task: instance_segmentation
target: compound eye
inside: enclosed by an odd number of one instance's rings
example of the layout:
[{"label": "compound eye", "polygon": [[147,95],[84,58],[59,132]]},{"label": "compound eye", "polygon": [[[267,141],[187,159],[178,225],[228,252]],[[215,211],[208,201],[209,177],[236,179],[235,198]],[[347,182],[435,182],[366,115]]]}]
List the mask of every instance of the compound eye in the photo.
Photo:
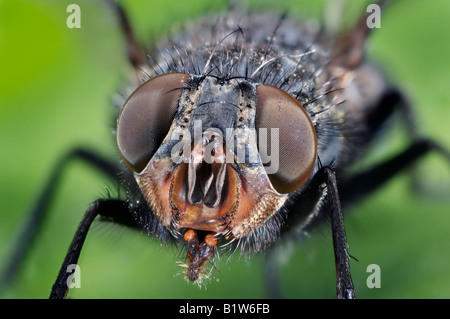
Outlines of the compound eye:
[{"label": "compound eye", "polygon": [[182,90],[187,80],[189,79],[189,75],[182,73],[167,73],[155,77],[139,86],[130,96],[125,103],[118,118],[117,127],[117,137],[118,147],[122,157],[129,168],[135,172],[141,172],[145,167],[153,156],[166,136],[168,132],[177,111],[178,103]]},{"label": "compound eye", "polygon": [[[272,185],[278,192],[283,194],[292,192],[298,189],[306,180],[311,173],[315,164],[317,147],[317,141],[314,127],[306,111],[298,101],[286,92],[278,88],[268,85],[259,85],[257,88],[257,102],[255,126],[259,139],[258,144],[260,155],[267,173]],[[267,128],[267,147],[261,144],[261,129]],[[273,138],[275,135],[278,129],[278,140]],[[263,154],[268,154],[265,162]],[[265,152],[262,152],[262,148],[266,148]]]}]

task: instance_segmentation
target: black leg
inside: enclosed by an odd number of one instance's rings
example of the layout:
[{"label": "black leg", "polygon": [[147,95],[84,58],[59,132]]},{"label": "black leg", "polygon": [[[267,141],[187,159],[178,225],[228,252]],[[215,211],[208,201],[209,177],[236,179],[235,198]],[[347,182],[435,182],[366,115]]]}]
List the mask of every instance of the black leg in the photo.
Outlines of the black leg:
[{"label": "black leg", "polygon": [[124,10],[117,2],[112,0],[107,0],[108,4],[114,9],[119,19],[120,26],[125,37],[127,43],[128,57],[132,65],[136,68],[138,68],[143,65],[146,61],[146,56],[141,48],[138,43],[134,33],[132,29],[132,26]]},{"label": "black leg", "polygon": [[417,139],[418,137],[416,127],[416,122],[413,110],[412,110],[409,102],[403,93],[397,89],[393,88],[386,91],[378,102],[377,105],[367,117],[366,126],[369,132],[368,137],[375,137],[382,126],[392,115],[397,109],[401,112],[407,132],[412,139]]},{"label": "black leg", "polygon": [[[333,64],[340,65],[351,69],[357,67],[364,60],[365,52],[365,44],[367,38],[373,29],[367,26],[367,19],[371,13],[367,12],[361,16],[352,29],[342,34],[335,45],[334,51],[340,53],[334,58]],[[383,7],[387,4],[388,0],[378,0],[376,5]]]},{"label": "black leg", "polygon": [[423,139],[415,142],[399,154],[388,160],[366,171],[349,178],[343,180],[340,186],[341,194],[341,200],[343,204],[350,204],[364,197],[379,187],[402,170],[406,168],[425,155],[430,151],[436,151],[444,156],[450,164],[450,153],[434,142],[430,140]]},{"label": "black leg", "polygon": [[293,226],[281,233],[284,239],[301,239],[309,229],[313,228],[318,224],[326,220],[331,221],[331,226],[335,259],[336,273],[336,281],[337,297],[341,299],[350,299],[355,298],[355,293],[350,272],[349,257],[341,207],[340,198],[335,174],[332,168],[326,166],[319,168],[309,186],[300,196],[293,201],[289,211],[287,223]]},{"label": "black leg", "polygon": [[61,299],[65,298],[68,291],[68,285],[67,280],[71,274],[68,270],[69,265],[77,264],[82,248],[90,227],[95,218],[98,216],[104,217],[113,222],[116,222],[127,226],[136,227],[138,225],[135,221],[130,211],[126,202],[121,200],[97,200],[88,208],[76,232],[60,270],[57,278],[52,288],[50,299]]},{"label": "black leg", "polygon": [[323,167],[321,174],[324,174],[324,178],[326,182],[327,192],[328,199],[331,211],[331,220],[333,244],[335,259],[336,273],[337,283],[336,281],[337,297],[340,299],[355,299],[355,293],[350,271],[349,258],[347,247],[347,242],[343,220],[343,218],[340,201],[335,174],[333,170],[328,167]]},{"label": "black leg", "polygon": [[372,138],[376,137],[386,120],[390,118],[394,112],[399,111],[402,116],[406,131],[412,142],[411,146],[399,155],[374,168],[343,181],[340,185],[341,199],[343,205],[357,200],[374,190],[401,170],[407,166],[411,170],[412,182],[414,189],[418,190],[423,183],[419,180],[414,162],[420,158],[431,150],[437,151],[445,157],[450,164],[450,153],[433,141],[424,139],[418,135],[416,127],[416,122],[412,108],[406,96],[399,90],[395,88],[390,88],[384,93],[371,113],[367,116],[365,124],[368,131],[366,143],[371,142]]},{"label": "black leg", "polygon": [[75,149],[62,158],[55,167],[48,181],[44,187],[42,192],[38,198],[25,224],[19,233],[17,242],[14,246],[13,252],[2,274],[0,287],[3,289],[13,282],[17,275],[21,263],[24,259],[29,247],[36,236],[44,219],[54,193],[57,188],[61,175],[69,162],[75,159],[79,159],[99,169],[101,172],[117,181],[120,169],[113,164],[92,152],[84,149]]}]

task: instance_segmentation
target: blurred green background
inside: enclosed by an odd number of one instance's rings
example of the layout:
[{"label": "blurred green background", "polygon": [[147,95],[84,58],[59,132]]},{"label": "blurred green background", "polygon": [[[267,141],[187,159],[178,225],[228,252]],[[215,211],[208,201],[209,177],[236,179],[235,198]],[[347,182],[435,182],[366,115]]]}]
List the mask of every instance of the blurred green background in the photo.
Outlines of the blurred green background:
[{"label": "blurred green background", "polygon": [[[79,145],[93,148],[105,156],[116,157],[112,128],[112,99],[128,80],[131,69],[127,62],[123,39],[114,15],[104,1],[18,0],[0,0],[0,268],[5,265],[18,232],[52,169],[62,154]],[[424,194],[411,192],[410,176],[406,172],[350,210],[346,222],[350,251],[360,262],[350,261],[358,298],[450,298],[450,189],[450,166],[439,155],[431,154],[421,161],[419,172],[428,191]],[[262,255],[246,258],[235,255],[229,262],[224,255],[214,273],[215,278],[204,290],[185,282],[176,263],[185,254],[171,247],[160,247],[159,243],[136,233],[114,226],[95,223],[79,262],[81,269],[81,288],[70,291],[70,298],[258,298],[266,296]],[[368,45],[369,57],[379,62],[390,79],[409,93],[419,124],[418,131],[434,138],[450,149],[448,121],[450,117],[450,19],[450,1],[398,0],[382,14],[381,28],[373,33]],[[47,298],[64,256],[82,215],[91,201],[106,194],[105,187],[114,192],[116,185],[82,162],[72,162],[65,172],[40,233],[25,261],[17,283],[0,294],[1,298]],[[335,273],[330,231],[323,229],[312,234],[310,239],[297,244],[284,244],[277,251],[283,296],[293,298],[335,298]],[[188,19],[227,8],[227,1],[134,1],[121,1],[132,20],[139,39],[151,43]],[[291,17],[322,17],[326,1],[294,1],[247,1],[248,7],[278,11],[288,11]],[[408,139],[397,116],[392,127],[362,163],[367,166],[397,152],[407,145]],[[81,29],[68,29],[66,7],[74,2],[81,6]],[[369,1],[349,1],[343,22],[349,26],[366,7]],[[381,266],[381,289],[368,289],[366,267],[373,263]]]}]

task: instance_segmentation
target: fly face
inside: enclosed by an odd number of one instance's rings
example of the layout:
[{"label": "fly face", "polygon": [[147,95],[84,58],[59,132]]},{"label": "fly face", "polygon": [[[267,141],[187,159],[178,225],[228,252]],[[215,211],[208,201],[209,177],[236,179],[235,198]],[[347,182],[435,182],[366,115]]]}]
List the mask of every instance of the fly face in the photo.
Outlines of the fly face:
[{"label": "fly face", "polygon": [[[241,78],[196,75],[174,72],[159,75],[142,84],[126,101],[118,119],[117,140],[123,160],[132,171],[147,203],[160,224],[176,238],[187,242],[187,279],[200,283],[204,272],[203,267],[212,256],[217,248],[254,236],[259,250],[276,240],[280,231],[276,215],[288,198],[289,193],[298,189],[309,177],[315,164],[317,143],[314,126],[305,110],[298,101],[280,89]],[[267,159],[268,146],[259,135],[259,131],[276,130],[274,134],[277,138],[270,146],[271,162],[264,166],[262,158]],[[292,137],[288,132],[296,131],[298,136]],[[264,150],[264,156],[259,155],[259,150]],[[291,119],[284,119],[287,113]]]}]

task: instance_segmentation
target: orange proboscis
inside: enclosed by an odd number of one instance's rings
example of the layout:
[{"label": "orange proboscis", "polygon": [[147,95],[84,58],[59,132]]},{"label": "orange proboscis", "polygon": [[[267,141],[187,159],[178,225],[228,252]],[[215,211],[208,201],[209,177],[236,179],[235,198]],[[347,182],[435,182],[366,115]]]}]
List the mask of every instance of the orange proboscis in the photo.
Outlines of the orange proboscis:
[{"label": "orange proboscis", "polygon": [[184,237],[185,241],[189,242],[190,241],[194,239],[195,235],[195,231],[192,229],[190,229],[185,232]]},{"label": "orange proboscis", "polygon": [[208,234],[205,238],[204,242],[210,247],[213,247],[217,245],[217,240],[212,234]]}]

